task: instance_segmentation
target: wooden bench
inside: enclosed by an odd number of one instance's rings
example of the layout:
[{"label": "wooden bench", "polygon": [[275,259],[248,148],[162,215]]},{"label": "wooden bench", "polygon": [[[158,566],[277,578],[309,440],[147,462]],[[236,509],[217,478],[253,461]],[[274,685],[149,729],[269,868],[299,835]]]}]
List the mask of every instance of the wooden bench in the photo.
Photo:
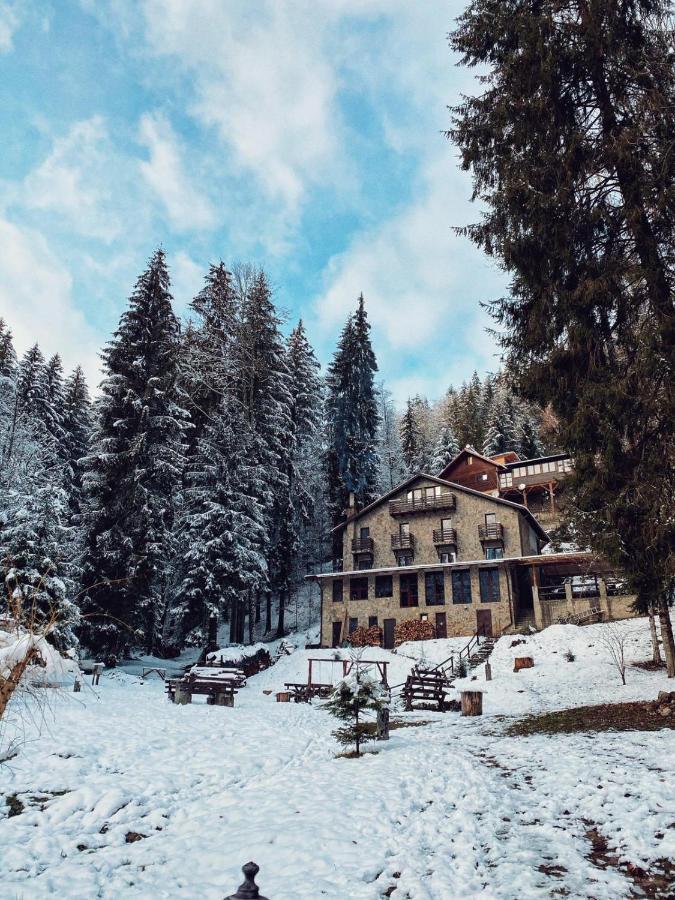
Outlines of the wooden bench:
[{"label": "wooden bench", "polygon": [[324,699],[328,698],[334,690],[333,684],[317,683],[308,684],[306,683],[285,683],[286,690],[291,694],[291,698],[296,702],[309,702],[312,698],[317,697]]},{"label": "wooden bench", "polygon": [[179,679],[170,679],[165,682],[165,689],[170,700],[175,703],[184,704],[191,703],[193,695],[206,695],[208,705],[234,706],[234,696],[238,692],[232,680],[228,678],[201,678],[191,674]]},{"label": "wooden bench", "polygon": [[246,676],[244,672],[240,667],[231,665],[217,666],[210,665],[206,666],[193,666],[189,671],[185,677],[195,677],[206,680],[211,679],[229,681],[237,688],[245,687],[247,682]]}]

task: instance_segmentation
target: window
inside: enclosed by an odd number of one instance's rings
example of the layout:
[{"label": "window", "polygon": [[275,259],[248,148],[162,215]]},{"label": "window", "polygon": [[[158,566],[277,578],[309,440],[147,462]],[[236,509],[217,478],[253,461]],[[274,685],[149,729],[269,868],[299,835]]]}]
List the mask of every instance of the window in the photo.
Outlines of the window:
[{"label": "window", "polygon": [[509,472],[504,474],[500,475],[500,486],[504,488],[513,486],[513,473]]},{"label": "window", "polygon": [[558,470],[563,473],[568,473],[572,470],[573,466],[573,460],[569,459],[560,460],[558,464]]},{"label": "window", "polygon": [[399,567],[413,565],[413,556],[410,554],[399,554],[397,557],[397,564]]},{"label": "window", "polygon": [[360,539],[363,540],[368,539],[370,536],[370,531],[369,527],[361,527],[360,530]]},{"label": "window", "polygon": [[420,614],[420,621],[424,621],[424,622],[428,621],[428,614],[424,613],[422,614]]},{"label": "window", "polygon": [[492,525],[496,524],[497,521],[495,513],[486,513],[485,516],[485,524],[488,525]]},{"label": "window", "polygon": [[445,603],[444,582],[444,575],[442,571],[425,572],[425,601],[427,605],[442,605]]},{"label": "window", "polygon": [[343,599],[343,580],[334,580],[332,583],[332,594],[333,602],[341,602]]},{"label": "window", "polygon": [[384,598],[393,596],[393,575],[377,575],[375,578],[375,594],[376,598]]},{"label": "window", "polygon": [[407,493],[407,499],[414,502],[422,500],[422,488],[412,490]]},{"label": "window", "polygon": [[442,518],[440,522],[441,526],[441,530],[445,533],[450,531],[452,527],[452,518]]},{"label": "window", "polygon": [[441,487],[439,486],[425,488],[425,499],[431,501],[436,497],[439,497],[441,494]]},{"label": "window", "polygon": [[350,600],[364,600],[368,598],[368,577],[357,577],[350,579]]},{"label": "window", "polygon": [[453,604],[472,603],[471,590],[471,579],[469,570],[452,571],[452,582]]},{"label": "window", "polygon": [[368,627],[378,626],[378,617],[376,616],[369,616],[368,621]]},{"label": "window", "polygon": [[350,617],[348,621],[348,632],[350,635],[357,629],[358,625],[358,618],[352,618]]},{"label": "window", "polygon": [[485,559],[503,559],[503,553],[504,555],[503,547],[487,547],[485,550]]},{"label": "window", "polygon": [[409,523],[400,523],[399,528],[399,534],[401,538],[409,537],[410,533],[410,527]]},{"label": "window", "polygon": [[481,602],[499,602],[500,598],[499,573],[499,568],[483,568],[479,570],[479,578]]},{"label": "window", "polygon": [[368,558],[360,558],[357,566],[358,570],[368,570],[372,568],[373,564],[372,559]]},{"label": "window", "polygon": [[486,473],[481,473],[479,476],[479,480],[483,482],[487,481],[488,479],[488,474]]},{"label": "window", "polygon": [[439,558],[441,563],[456,563],[456,552],[452,551],[443,551],[439,553]]},{"label": "window", "polygon": [[399,576],[400,582],[400,607],[407,607],[418,606],[418,582],[417,573],[410,573],[408,574],[403,574]]}]

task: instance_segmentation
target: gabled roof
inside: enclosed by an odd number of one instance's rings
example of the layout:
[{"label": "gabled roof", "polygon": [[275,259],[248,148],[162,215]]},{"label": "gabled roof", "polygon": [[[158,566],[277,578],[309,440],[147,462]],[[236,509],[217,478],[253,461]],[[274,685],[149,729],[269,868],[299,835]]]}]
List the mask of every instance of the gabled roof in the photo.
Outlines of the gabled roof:
[{"label": "gabled roof", "polygon": [[482,498],[485,501],[514,508],[525,515],[530,523],[541,538],[547,542],[549,541],[549,536],[531,512],[523,505],[506,499],[495,497],[490,494],[472,489],[424,472],[419,472],[386,493],[332,529],[333,532],[339,531],[399,493],[407,489],[416,482],[423,479],[454,490],[463,493]]},{"label": "gabled roof", "polygon": [[514,468],[550,461],[554,461],[571,458],[570,454],[566,452],[561,452],[559,453],[551,454],[544,456],[533,458],[519,460],[516,462],[508,462],[506,465],[509,470]]},{"label": "gabled roof", "polygon": [[439,477],[443,477],[446,473],[454,467],[456,463],[466,456],[473,456],[485,462],[502,471],[507,472],[507,466],[481,454],[472,447],[466,446],[450,460],[439,475]]}]

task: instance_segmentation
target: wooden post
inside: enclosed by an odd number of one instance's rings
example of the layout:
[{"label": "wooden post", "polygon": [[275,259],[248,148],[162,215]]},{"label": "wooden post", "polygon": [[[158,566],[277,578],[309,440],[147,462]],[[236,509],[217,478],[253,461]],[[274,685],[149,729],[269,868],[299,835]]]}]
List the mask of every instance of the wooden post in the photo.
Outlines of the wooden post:
[{"label": "wooden post", "polygon": [[376,730],[377,740],[389,740],[389,709],[382,709],[377,711],[377,721]]},{"label": "wooden post", "polygon": [[486,661],[485,666],[485,675],[486,681],[491,681],[492,679],[492,673],[490,663]]},{"label": "wooden post", "polygon": [[79,678],[80,677],[77,677],[74,682],[73,692],[81,692],[81,682]]},{"label": "wooden post", "polygon": [[215,693],[213,700],[213,705],[230,707],[234,707],[234,695],[229,692],[224,692],[223,691]]},{"label": "wooden post", "polygon": [[482,716],[482,691],[461,691],[461,712],[462,716]]},{"label": "wooden post", "polygon": [[174,703],[181,705],[191,704],[192,695],[189,686],[176,684],[174,695]]}]

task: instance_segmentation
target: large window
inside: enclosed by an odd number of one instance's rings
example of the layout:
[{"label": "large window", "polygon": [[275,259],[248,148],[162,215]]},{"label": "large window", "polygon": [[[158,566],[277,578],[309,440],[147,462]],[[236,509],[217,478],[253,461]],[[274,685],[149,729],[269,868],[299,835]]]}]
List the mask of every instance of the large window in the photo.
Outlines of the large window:
[{"label": "large window", "polygon": [[481,602],[498,602],[500,599],[499,568],[483,568],[479,570],[479,578]]},{"label": "large window", "polygon": [[378,617],[376,616],[369,616],[368,621],[368,627],[378,626]]},{"label": "large window", "polygon": [[410,554],[405,554],[399,553],[397,556],[397,565],[400,567],[413,565],[413,556]]},{"label": "large window", "polygon": [[441,563],[452,563],[456,562],[456,557],[457,555],[455,551],[439,551],[439,559]]},{"label": "large window", "polygon": [[384,598],[393,596],[393,579],[392,575],[377,575],[375,578],[375,594],[376,598]]},{"label": "large window", "polygon": [[471,581],[470,572],[467,568],[466,570],[457,570],[452,572],[452,584],[453,604],[467,604],[472,602],[471,589]]},{"label": "large window", "polygon": [[348,623],[348,632],[350,635],[357,629],[358,625],[358,618],[349,618]]},{"label": "large window", "polygon": [[485,552],[485,559],[502,559],[504,554],[503,547],[486,547]]},{"label": "large window", "polygon": [[418,581],[417,572],[399,575],[400,583],[400,607],[409,607],[418,606]]},{"label": "large window", "polygon": [[356,577],[350,579],[350,600],[366,600],[368,597],[368,577]]},{"label": "large window", "polygon": [[442,605],[445,603],[444,580],[444,575],[442,571],[425,572],[425,600],[427,605]]},{"label": "large window", "polygon": [[357,570],[368,570],[373,567],[373,563],[371,558],[363,558],[358,561]]},{"label": "large window", "polygon": [[341,602],[343,599],[343,582],[340,578],[340,580],[334,580],[332,583],[332,598],[334,602]]}]

